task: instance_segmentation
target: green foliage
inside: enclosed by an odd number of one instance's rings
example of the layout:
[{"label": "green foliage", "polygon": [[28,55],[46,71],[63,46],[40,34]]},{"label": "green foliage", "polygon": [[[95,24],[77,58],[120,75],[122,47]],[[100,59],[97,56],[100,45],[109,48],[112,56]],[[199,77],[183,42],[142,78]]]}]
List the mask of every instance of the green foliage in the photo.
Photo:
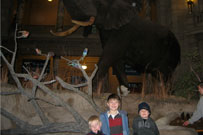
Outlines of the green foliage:
[{"label": "green foliage", "polygon": [[[201,77],[203,70],[203,61],[202,61],[199,53],[198,48],[194,47],[196,48],[191,49],[191,50],[188,54],[184,56],[187,60],[188,64],[185,65],[187,70],[185,70],[177,80],[174,85],[174,93],[176,96],[180,96],[184,97],[188,99],[198,99],[199,94],[198,91],[197,86],[199,82],[196,75],[199,75],[197,76]],[[192,67],[193,71],[191,69]]]},{"label": "green foliage", "polygon": [[197,98],[198,94],[197,87],[196,87],[198,82],[194,74],[190,72],[185,72],[178,80],[175,84],[175,88],[174,89],[175,93],[173,93],[177,96],[181,96],[184,97],[188,99],[193,99]]}]

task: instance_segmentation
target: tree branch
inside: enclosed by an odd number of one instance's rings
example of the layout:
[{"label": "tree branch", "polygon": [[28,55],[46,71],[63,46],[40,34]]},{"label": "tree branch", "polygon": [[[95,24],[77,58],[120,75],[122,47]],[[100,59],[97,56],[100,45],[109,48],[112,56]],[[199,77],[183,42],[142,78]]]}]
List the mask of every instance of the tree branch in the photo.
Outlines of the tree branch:
[{"label": "tree branch", "polygon": [[0,48],[2,48],[6,50],[11,53],[13,53],[13,51],[12,51],[7,48],[3,46],[0,46]]},{"label": "tree branch", "polygon": [[194,73],[197,78],[200,83],[201,81],[201,80],[197,73],[195,72],[191,65],[190,64],[190,68],[193,73]]},{"label": "tree branch", "polygon": [[81,83],[83,84],[79,84],[75,85],[69,84],[70,85],[73,87],[75,87],[75,88],[87,86],[87,83]]},{"label": "tree branch", "polygon": [[[49,60],[52,55],[49,55],[52,53],[48,53],[47,57],[46,58],[45,65],[44,63],[43,68],[40,75],[38,79],[38,81],[42,81],[40,80],[42,79],[45,72],[45,70],[48,64]],[[35,83],[32,89],[32,93],[33,97],[35,97],[37,88],[37,84],[36,86]]]},{"label": "tree branch", "polygon": [[32,99],[28,99],[28,103],[29,102],[32,100],[37,100],[47,103],[51,105],[53,105],[57,107],[62,107],[62,105],[58,104],[54,104],[43,99],[39,98],[30,98]]},{"label": "tree branch", "polygon": [[92,98],[93,97],[91,97],[77,89],[73,87],[71,87],[73,86],[65,82],[59,77],[56,76],[57,81],[63,86],[61,87],[64,87],[66,89],[71,90],[77,93],[82,97],[87,100],[89,104],[91,104],[96,111],[100,113],[103,111],[95,104],[95,103]]},{"label": "tree branch", "polygon": [[79,124],[87,126],[85,127],[88,128],[88,124],[87,123],[76,110],[69,105],[64,102],[61,98],[55,95],[55,93],[54,93],[47,87],[41,83],[37,80],[33,78],[28,75],[24,74],[17,74],[18,77],[26,78],[33,82],[36,85],[42,89],[42,91],[43,91],[48,94],[52,97],[60,104],[72,114],[75,119]]},{"label": "tree branch", "polygon": [[50,80],[52,81],[43,82],[44,85],[51,84],[57,81],[55,80]]},{"label": "tree branch", "polygon": [[17,94],[21,94],[21,92],[19,91],[15,91],[13,92],[0,92],[0,95],[5,96],[13,95]]},{"label": "tree branch", "polygon": [[95,68],[92,74],[91,75],[90,79],[92,80],[94,77],[98,69],[98,67],[95,63]]},{"label": "tree branch", "polygon": [[0,107],[1,113],[1,114],[12,121],[16,124],[18,128],[6,130],[1,130],[1,134],[4,135],[25,135],[29,134],[30,135],[34,135],[46,133],[52,133],[67,132],[84,133],[88,132],[86,131],[88,130],[84,130],[83,131],[84,127],[80,127],[82,126],[75,122],[59,123],[52,123],[45,125],[32,125],[28,123],[23,121],[16,117],[12,114],[1,108]]},{"label": "tree branch", "polygon": [[[22,95],[27,97],[29,102],[30,100],[40,118],[43,124],[44,125],[32,125],[27,122],[25,122],[21,120],[5,110],[1,108],[1,114],[9,119],[14,122],[15,122],[18,128],[6,130],[1,131],[2,134],[22,134],[30,134],[30,135],[47,133],[70,132],[76,132],[85,133],[89,130],[87,121],[73,108],[73,107],[66,103],[58,96],[48,88],[45,84],[49,84],[55,82],[55,80],[50,81],[46,82],[41,82],[42,79],[51,56],[55,55],[53,54],[55,53],[50,52],[46,55],[41,53],[41,50],[37,49],[36,50],[38,54],[46,56],[46,60],[44,64],[43,68],[38,79],[33,78],[29,71],[24,67],[28,74],[17,74],[14,70],[14,65],[16,56],[17,48],[17,32],[18,28],[16,23],[15,36],[14,34],[15,38],[14,37],[15,43],[14,52],[13,52],[2,46],[0,46],[0,48],[3,48],[12,53],[13,53],[13,55],[10,64],[0,49],[0,56],[2,57],[6,64],[13,78],[17,85],[18,90],[13,92],[2,92],[0,93],[1,95],[5,95],[22,94]],[[101,112],[100,108],[96,105],[93,99],[92,94],[92,80],[97,70],[97,66],[95,64],[96,68],[93,72],[90,78],[82,67],[79,61],[83,60],[84,58],[87,54],[87,47],[83,53],[83,57],[79,60],[72,60],[72,61],[65,59],[71,63],[72,64],[74,65],[82,71],[83,75],[86,79],[88,83],[84,83],[76,85],[71,85],[66,83],[62,80],[59,78],[57,78],[64,88],[69,88],[74,91],[76,92],[88,101],[93,107],[97,112]],[[39,100],[55,106],[58,106],[63,107],[68,111],[69,111],[76,121],[77,122],[59,123],[50,123],[48,119],[43,112],[38,104],[37,100]],[[55,100],[57,104],[50,103],[50,102],[40,98],[35,97],[36,95],[37,87],[41,88],[42,92],[43,91],[49,95]],[[23,88],[19,78],[22,78],[30,80],[33,84],[33,86],[31,94],[29,93]],[[84,86],[88,86],[88,95],[83,92],[82,92],[77,89]]]},{"label": "tree branch", "polygon": [[81,71],[86,80],[89,80],[89,77],[85,71],[82,67],[80,63],[78,62],[80,61],[77,61],[78,67]]},{"label": "tree branch", "polygon": [[1,114],[7,118],[13,121],[17,126],[21,128],[25,128],[25,129],[29,127],[30,129],[31,125],[26,122],[23,121],[13,115],[2,108],[0,108]]},{"label": "tree branch", "polygon": [[[12,77],[16,83],[18,88],[22,95],[26,96],[28,99],[31,98],[31,95],[26,92],[25,91],[21,84],[21,83],[16,74],[14,70],[14,66],[8,62],[8,61],[5,57],[3,53],[2,53],[0,49],[0,54],[3,59],[7,65],[8,68],[12,76]],[[44,124],[50,123],[49,122],[49,121],[46,117],[36,101],[32,100],[34,101],[31,101],[31,102],[39,116],[40,116],[40,118]]]},{"label": "tree branch", "polygon": [[18,27],[17,23],[15,28],[14,39],[15,42],[14,46],[15,44],[13,55],[11,62],[12,67],[14,67],[14,64],[17,51],[17,38],[16,37],[18,28],[16,27]]},{"label": "tree branch", "polygon": [[30,128],[24,129],[26,128],[21,129],[23,128],[18,128],[5,130],[1,130],[1,135],[36,135],[48,133],[52,134],[55,133],[67,132],[76,133],[81,133],[85,134],[88,132],[81,129],[83,129],[78,123],[70,122],[68,123],[52,123],[48,125],[44,126],[46,125],[34,125]]}]

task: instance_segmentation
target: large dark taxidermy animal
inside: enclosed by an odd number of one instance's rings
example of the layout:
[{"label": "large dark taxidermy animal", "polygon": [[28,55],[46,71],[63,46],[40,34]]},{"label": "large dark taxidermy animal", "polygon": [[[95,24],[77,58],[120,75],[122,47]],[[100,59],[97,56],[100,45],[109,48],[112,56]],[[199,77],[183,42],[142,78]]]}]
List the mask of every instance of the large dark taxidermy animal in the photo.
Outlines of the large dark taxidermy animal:
[{"label": "large dark taxidermy animal", "polygon": [[81,26],[89,26],[95,24],[98,28],[103,49],[103,52],[98,64],[98,70],[97,74],[99,79],[97,91],[100,92],[104,78],[107,73],[109,68],[112,67],[115,73],[120,84],[128,87],[128,83],[126,75],[124,71],[125,64],[129,65],[137,71],[141,73],[150,73],[155,78],[160,79],[158,74],[162,74],[163,78],[165,82],[171,78],[174,71],[177,66],[180,62],[180,47],[178,42],[176,38],[172,32],[167,28],[158,24],[152,22],[148,20],[145,20],[138,16],[137,13],[136,1],[130,0],[63,0],[64,4],[67,10],[72,17],[72,21],[75,25],[70,29],[66,31],[62,32],[54,33],[52,30],[52,34],[59,36],[65,36],[70,34]]}]

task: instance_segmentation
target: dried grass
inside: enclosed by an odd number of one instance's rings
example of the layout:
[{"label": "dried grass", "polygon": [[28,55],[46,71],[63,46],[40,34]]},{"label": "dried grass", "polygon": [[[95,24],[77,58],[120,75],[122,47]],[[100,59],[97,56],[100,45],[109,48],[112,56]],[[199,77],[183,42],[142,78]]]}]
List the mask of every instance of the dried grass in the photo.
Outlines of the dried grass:
[{"label": "dried grass", "polygon": [[143,81],[142,91],[141,94],[142,98],[146,97],[145,96],[150,94],[151,95],[155,97],[156,98],[162,98],[164,99],[168,97],[169,95],[169,91],[171,87],[171,81],[169,80],[168,82],[164,82],[163,77],[163,76],[159,71],[158,75],[159,73],[159,80],[158,80],[154,78],[150,76],[152,75],[148,75],[144,74]]},{"label": "dried grass", "polygon": [[8,68],[5,66],[1,66],[1,70],[0,73],[1,71],[0,75],[1,73],[0,83],[8,83]]}]

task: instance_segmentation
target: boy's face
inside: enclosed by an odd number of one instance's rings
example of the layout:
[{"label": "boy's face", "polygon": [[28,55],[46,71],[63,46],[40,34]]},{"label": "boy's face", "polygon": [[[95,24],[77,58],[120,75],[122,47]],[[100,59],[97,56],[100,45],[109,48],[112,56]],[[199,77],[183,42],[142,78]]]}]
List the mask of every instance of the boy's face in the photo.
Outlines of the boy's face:
[{"label": "boy's face", "polygon": [[110,99],[107,103],[108,108],[109,106],[110,111],[117,111],[120,104],[120,102],[116,99]]},{"label": "boy's face", "polygon": [[141,109],[139,113],[140,116],[144,119],[148,119],[149,113],[149,111],[145,109]]},{"label": "boy's face", "polygon": [[198,85],[198,89],[200,93],[200,95],[203,95],[203,88],[199,86]]},{"label": "boy's face", "polygon": [[92,121],[90,125],[89,125],[92,132],[96,133],[97,135],[98,131],[100,131],[102,124],[100,121],[96,120],[95,120],[93,121]]}]

